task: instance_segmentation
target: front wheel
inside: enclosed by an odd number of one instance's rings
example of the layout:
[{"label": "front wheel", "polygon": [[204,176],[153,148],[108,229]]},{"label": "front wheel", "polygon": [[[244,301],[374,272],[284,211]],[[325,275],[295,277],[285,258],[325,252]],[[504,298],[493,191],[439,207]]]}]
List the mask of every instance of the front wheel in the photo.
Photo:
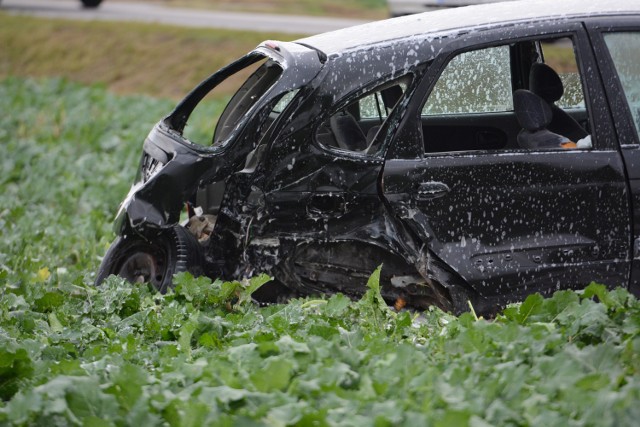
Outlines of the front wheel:
[{"label": "front wheel", "polygon": [[180,226],[175,226],[152,236],[141,236],[137,235],[125,236],[118,236],[111,245],[104,257],[97,274],[96,285],[100,285],[109,275],[116,275],[132,283],[150,283],[159,291],[163,293],[172,286],[172,278],[174,274],[181,272],[188,271],[195,275],[200,275],[202,266],[202,258],[200,245],[186,229]]}]

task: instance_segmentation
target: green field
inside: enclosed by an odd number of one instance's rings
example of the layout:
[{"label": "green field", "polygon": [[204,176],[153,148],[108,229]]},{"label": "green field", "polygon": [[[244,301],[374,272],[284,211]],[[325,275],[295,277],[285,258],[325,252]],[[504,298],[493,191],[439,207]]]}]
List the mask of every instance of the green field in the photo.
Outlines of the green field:
[{"label": "green field", "polygon": [[260,33],[224,30],[192,29],[153,24],[65,21],[13,16],[0,12],[0,78],[9,76],[64,77],[80,83],[98,83],[106,85],[110,90],[120,94],[143,93],[158,97],[181,98],[199,82],[218,69],[250,51],[263,41],[270,39],[289,41],[298,38],[289,34]]},{"label": "green field", "polygon": [[0,424],[113,426],[137,425],[398,426],[582,425],[615,426],[633,425],[640,416],[640,303],[623,290],[608,293],[594,284],[584,292],[559,292],[549,300],[535,295],[489,322],[467,314],[458,318],[436,310],[420,313],[391,311],[380,299],[374,274],[367,295],[357,303],[339,295],[328,299],[306,299],[260,309],[249,300],[251,287],[259,285],[263,276],[246,283],[228,283],[178,276],[176,291],[163,296],[112,278],[98,290],[92,286],[95,270],[112,237],[111,219],[135,172],[141,141],[152,124],[172,107],[172,103],[141,96],[115,96],[100,86],[83,86],[60,79],[32,80],[12,77],[0,82],[0,111],[11,113],[0,115],[0,399]]},{"label": "green field", "polygon": [[[163,295],[112,278],[99,289],[92,286],[99,261],[113,238],[112,219],[136,172],[142,141],[153,124],[173,108],[175,100],[212,71],[266,39],[277,35],[181,29],[152,25],[66,22],[0,15],[0,305],[0,425],[171,426],[233,425],[302,426],[634,426],[640,415],[640,303],[624,290],[608,292],[596,284],[581,292],[559,292],[549,299],[533,296],[489,321],[467,314],[457,317],[438,311],[394,313],[381,302],[374,273],[366,297],[354,303],[342,296],[292,301],[288,304],[258,307],[250,301],[250,291],[267,278],[261,276],[246,283],[225,283],[178,275],[176,291]],[[100,41],[109,49],[95,50]]]}]

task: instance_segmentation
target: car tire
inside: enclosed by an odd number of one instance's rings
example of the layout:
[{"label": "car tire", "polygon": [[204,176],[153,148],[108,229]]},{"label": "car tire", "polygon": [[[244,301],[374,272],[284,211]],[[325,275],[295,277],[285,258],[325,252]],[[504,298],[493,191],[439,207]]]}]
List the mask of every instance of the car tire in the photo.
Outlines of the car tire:
[{"label": "car tire", "polygon": [[81,0],[82,3],[85,8],[95,8],[99,6],[102,1],[103,0]]},{"label": "car tire", "polygon": [[202,273],[202,253],[200,245],[187,229],[180,226],[175,226],[151,237],[135,235],[117,237],[112,244],[105,255],[98,271],[95,283],[99,286],[109,275],[116,275],[132,283],[149,283],[157,290],[163,293],[172,286],[172,279],[174,274],[187,271],[196,276]]}]

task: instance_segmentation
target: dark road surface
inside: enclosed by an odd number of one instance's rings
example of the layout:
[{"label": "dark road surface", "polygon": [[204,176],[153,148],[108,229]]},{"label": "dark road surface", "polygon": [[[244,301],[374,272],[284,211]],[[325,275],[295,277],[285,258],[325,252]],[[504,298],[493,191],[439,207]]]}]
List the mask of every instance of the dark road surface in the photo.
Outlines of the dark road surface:
[{"label": "dark road surface", "polygon": [[142,3],[126,3],[105,1],[98,9],[84,9],[79,0],[0,0],[0,10],[9,13],[30,15],[51,18],[58,18],[88,20],[128,21],[151,22],[192,27],[229,29],[298,34],[314,34],[360,24],[367,22],[363,20],[305,16],[223,12],[207,10],[185,9],[166,7],[158,4]]}]

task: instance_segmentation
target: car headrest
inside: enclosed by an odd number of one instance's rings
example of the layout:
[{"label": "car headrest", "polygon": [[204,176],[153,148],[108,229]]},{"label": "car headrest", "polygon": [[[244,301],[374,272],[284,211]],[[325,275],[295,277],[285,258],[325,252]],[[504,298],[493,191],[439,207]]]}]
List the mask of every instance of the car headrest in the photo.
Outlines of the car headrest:
[{"label": "car headrest", "polygon": [[515,113],[519,123],[526,130],[531,132],[546,128],[552,120],[553,114],[551,108],[544,99],[529,90],[519,89],[514,92],[513,99]]},{"label": "car headrest", "polygon": [[351,151],[362,151],[366,149],[368,144],[365,136],[357,121],[352,115],[345,111],[343,111],[330,117],[329,123],[339,148]]},{"label": "car headrest", "polygon": [[558,74],[549,66],[543,63],[535,63],[531,66],[529,78],[529,89],[534,93],[542,98],[549,103],[555,102],[561,98],[564,92],[563,84]]},{"label": "car headrest", "polygon": [[389,110],[393,109],[398,102],[402,98],[403,92],[401,86],[397,85],[393,85],[380,91],[384,105]]}]

